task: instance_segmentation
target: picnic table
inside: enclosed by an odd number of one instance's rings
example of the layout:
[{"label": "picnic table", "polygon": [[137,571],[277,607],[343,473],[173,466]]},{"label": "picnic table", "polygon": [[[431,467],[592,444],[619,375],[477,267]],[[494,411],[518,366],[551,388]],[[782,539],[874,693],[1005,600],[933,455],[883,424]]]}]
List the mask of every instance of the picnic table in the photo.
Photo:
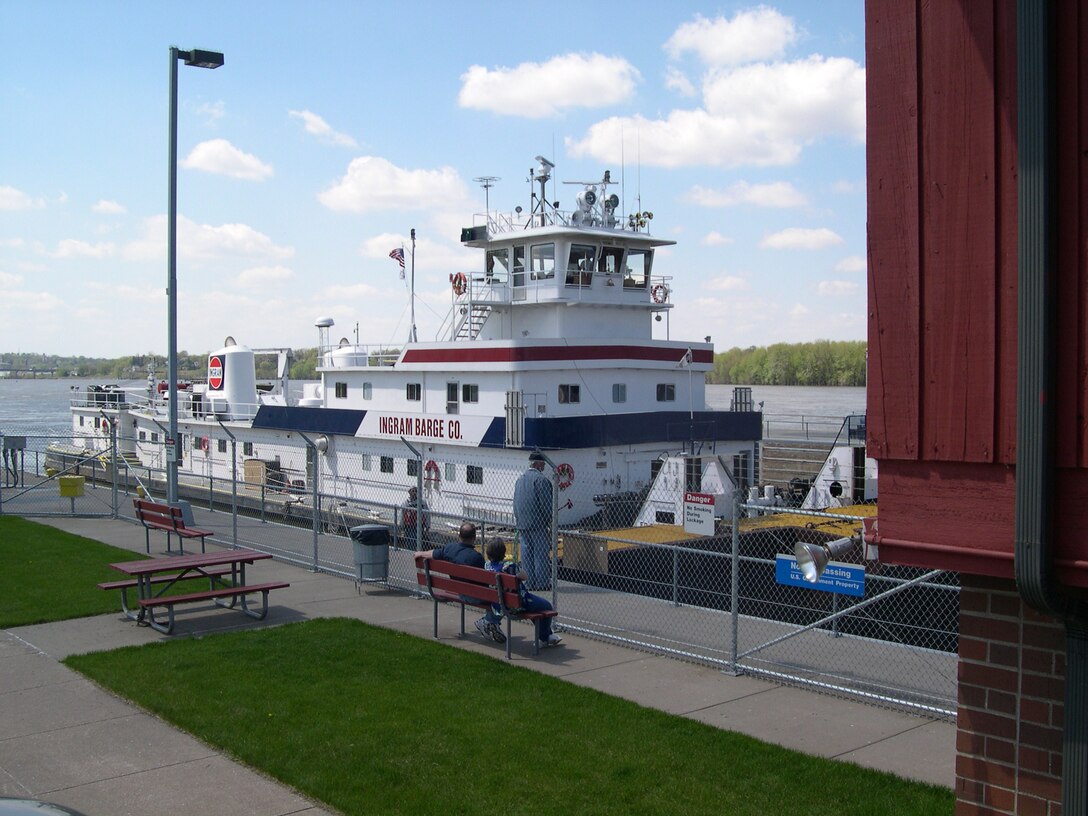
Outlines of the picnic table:
[{"label": "picnic table", "polygon": [[[273,582],[253,584],[246,583],[246,566],[260,560],[272,558],[271,554],[242,548],[215,552],[112,563],[110,567],[128,576],[126,580],[98,584],[101,589],[122,589],[122,609],[126,617],[166,634],[173,631],[175,605],[209,600],[224,608],[234,608],[237,604],[243,613],[256,619],[263,619],[267,613],[269,592],[273,589],[289,587],[287,582]],[[209,589],[179,594],[167,594],[179,581],[206,577]],[[257,592],[262,593],[263,603],[259,611],[250,608],[246,596]],[[128,588],[136,588],[137,605],[129,609],[125,593]],[[164,623],[155,618],[155,607],[167,607],[169,619]]]}]

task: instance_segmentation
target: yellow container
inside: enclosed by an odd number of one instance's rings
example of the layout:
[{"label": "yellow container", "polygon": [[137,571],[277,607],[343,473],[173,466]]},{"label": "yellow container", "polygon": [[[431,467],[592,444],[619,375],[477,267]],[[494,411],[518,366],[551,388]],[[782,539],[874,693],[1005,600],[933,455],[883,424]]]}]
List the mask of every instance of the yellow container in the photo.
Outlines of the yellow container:
[{"label": "yellow container", "polygon": [[58,481],[60,496],[72,498],[81,497],[84,495],[85,483],[85,477],[80,475],[59,476]]}]

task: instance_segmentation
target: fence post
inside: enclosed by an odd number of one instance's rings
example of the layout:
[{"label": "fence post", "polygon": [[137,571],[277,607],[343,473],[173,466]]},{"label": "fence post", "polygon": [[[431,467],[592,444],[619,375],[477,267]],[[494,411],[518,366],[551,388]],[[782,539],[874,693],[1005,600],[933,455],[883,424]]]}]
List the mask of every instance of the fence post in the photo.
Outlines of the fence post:
[{"label": "fence post", "polygon": [[730,660],[733,675],[740,675],[740,669],[737,663],[739,628],[739,568],[740,564],[739,551],[739,504],[738,491],[734,487],[732,505],[731,542],[731,588],[730,592],[731,610],[731,635]]},{"label": "fence post", "polygon": [[672,549],[672,597],[673,605],[677,607],[680,606],[679,599],[678,585],[679,581],[678,571],[679,563],[679,552],[675,545]]},{"label": "fence post", "polygon": [[118,483],[118,445],[117,422],[110,422],[111,446],[111,517],[117,520],[119,508]]}]

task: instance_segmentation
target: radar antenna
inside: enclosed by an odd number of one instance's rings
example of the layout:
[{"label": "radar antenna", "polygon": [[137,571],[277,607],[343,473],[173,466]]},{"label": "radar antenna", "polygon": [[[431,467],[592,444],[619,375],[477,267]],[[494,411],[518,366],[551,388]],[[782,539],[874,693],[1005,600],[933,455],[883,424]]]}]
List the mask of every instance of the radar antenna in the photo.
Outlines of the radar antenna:
[{"label": "radar antenna", "polygon": [[502,178],[493,176],[481,176],[472,179],[477,183],[485,190],[485,222],[488,228],[488,235],[492,233],[491,226],[491,214],[489,204],[489,190]]}]

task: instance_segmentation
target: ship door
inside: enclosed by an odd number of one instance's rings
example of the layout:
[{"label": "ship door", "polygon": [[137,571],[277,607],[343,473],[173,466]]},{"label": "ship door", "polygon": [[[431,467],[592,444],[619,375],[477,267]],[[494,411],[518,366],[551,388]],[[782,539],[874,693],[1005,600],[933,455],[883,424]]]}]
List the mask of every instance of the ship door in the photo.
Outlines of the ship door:
[{"label": "ship door", "polygon": [[507,391],[505,409],[505,443],[507,447],[522,447],[524,440],[524,429],[525,411],[524,396],[521,391]]},{"label": "ship door", "polygon": [[513,251],[512,280],[512,301],[525,301],[526,291],[525,246],[514,246]]}]

